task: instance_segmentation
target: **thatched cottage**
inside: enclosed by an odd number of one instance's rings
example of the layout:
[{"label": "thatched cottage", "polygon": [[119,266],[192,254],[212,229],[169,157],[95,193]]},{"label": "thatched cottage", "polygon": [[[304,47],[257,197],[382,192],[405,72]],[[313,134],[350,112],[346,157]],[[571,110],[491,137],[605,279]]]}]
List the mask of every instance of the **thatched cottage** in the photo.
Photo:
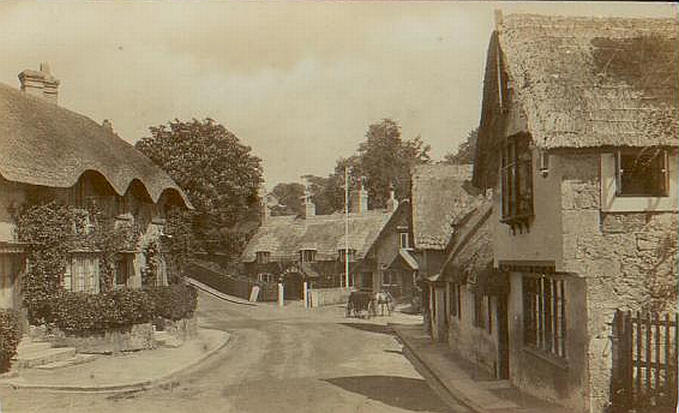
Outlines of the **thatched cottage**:
[{"label": "thatched cottage", "polygon": [[[170,206],[191,207],[185,195],[172,179],[133,147],[113,132],[110,122],[99,124],[88,118],[57,105],[59,81],[51,74],[48,65],[42,64],[39,71],[26,70],[20,73],[21,90],[0,83],[0,307],[10,308],[21,306],[20,277],[24,267],[24,245],[17,242],[15,215],[25,202],[38,198],[51,198],[84,210],[88,204],[94,203],[106,214],[120,221],[141,228],[143,242],[147,242],[161,233],[165,211]],[[99,292],[99,263],[96,251],[73,251],[61,283],[67,290]],[[144,257],[141,252],[142,244],[124,253],[115,271],[115,283],[119,286],[137,287],[141,285],[141,270],[144,265]]]},{"label": "thatched cottage", "polygon": [[470,183],[472,169],[472,165],[458,165],[434,164],[432,165],[417,165],[412,172],[412,225],[413,239],[410,246],[419,266],[418,279],[423,289],[423,305],[426,325],[430,330],[434,339],[444,341],[447,335],[446,330],[448,325],[447,318],[439,315],[447,314],[445,288],[445,284],[440,269],[449,252],[450,243],[457,228],[478,205],[482,200]]},{"label": "thatched cottage", "polygon": [[345,301],[348,293],[346,286],[345,259],[349,259],[349,286],[377,290],[379,286],[379,279],[372,270],[357,271],[362,261],[375,258],[367,253],[395,211],[397,203],[391,203],[386,210],[368,210],[368,194],[363,188],[352,193],[348,218],[342,212],[328,215],[316,215],[314,205],[307,190],[304,201],[304,213],[300,216],[270,216],[269,212],[263,214],[262,224],[248,243],[241,257],[245,273],[251,278],[263,282],[283,282],[285,298],[293,300],[304,298],[304,282],[315,291],[316,305],[321,301],[326,304]]},{"label": "thatched cottage", "polygon": [[510,284],[507,305],[509,358],[508,375],[513,384],[530,393],[547,398],[578,411],[603,411],[611,399],[612,325],[615,309],[670,308],[676,307],[676,283],[678,99],[679,25],[676,19],[577,18],[498,14],[496,28],[490,39],[486,64],[482,110],[473,180],[477,186],[494,189],[492,214],[494,267],[502,271]]}]

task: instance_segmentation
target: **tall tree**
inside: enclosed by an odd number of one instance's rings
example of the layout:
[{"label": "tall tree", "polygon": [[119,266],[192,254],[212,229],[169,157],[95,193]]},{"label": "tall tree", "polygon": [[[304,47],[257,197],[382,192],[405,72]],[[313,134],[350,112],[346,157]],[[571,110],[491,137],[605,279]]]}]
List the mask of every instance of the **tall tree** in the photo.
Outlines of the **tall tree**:
[{"label": "tall tree", "polygon": [[410,197],[410,173],[413,166],[430,162],[430,146],[424,143],[420,136],[406,140],[402,139],[400,125],[391,119],[383,119],[382,121],[370,125],[366,133],[366,140],[359,145],[357,162],[351,170],[354,181],[360,176],[365,176],[365,185],[370,197],[368,205],[372,208],[383,208],[389,195],[389,186],[394,185],[397,198],[402,199]]},{"label": "tall tree", "polygon": [[304,211],[302,199],[305,189],[303,185],[299,183],[294,182],[292,183],[279,183],[273,188],[272,193],[277,199],[280,207],[272,211],[272,215],[301,215]]},{"label": "tall tree", "polygon": [[451,164],[472,164],[474,161],[475,151],[478,134],[478,126],[468,132],[466,139],[458,147],[455,153],[450,152],[445,155],[443,162]]},{"label": "tall tree", "polygon": [[233,255],[239,254],[248,232],[254,226],[248,224],[257,221],[258,213],[258,189],[262,181],[262,171],[261,160],[251,153],[251,148],[242,144],[236,136],[222,125],[210,119],[201,120],[181,121],[177,119],[166,124],[150,127],[151,136],[143,138],[136,143],[137,148],[170,175],[184,191],[195,208],[195,212],[191,216],[193,221],[191,226],[197,239],[201,241],[204,248],[217,249]]}]

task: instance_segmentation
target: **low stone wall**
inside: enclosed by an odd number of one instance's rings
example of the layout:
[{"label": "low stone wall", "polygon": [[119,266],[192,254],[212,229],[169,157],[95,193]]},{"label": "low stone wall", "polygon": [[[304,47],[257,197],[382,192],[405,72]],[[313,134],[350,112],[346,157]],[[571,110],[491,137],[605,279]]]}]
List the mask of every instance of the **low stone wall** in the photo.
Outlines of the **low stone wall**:
[{"label": "low stone wall", "polygon": [[178,343],[182,343],[197,336],[197,325],[196,318],[194,317],[190,319],[183,319],[175,321],[169,320],[164,320],[163,331],[167,332],[167,334],[174,338]]},{"label": "low stone wall", "polygon": [[311,303],[312,307],[317,307],[336,304],[347,303],[350,291],[342,287],[334,288],[311,289]]},{"label": "low stone wall", "polygon": [[154,338],[154,330],[151,323],[132,325],[129,329],[107,331],[102,334],[85,336],[79,336],[67,335],[63,332],[58,330],[45,337],[50,342],[57,347],[74,347],[78,353],[96,353],[100,354],[119,353],[125,351],[132,351],[156,348],[156,344]]},{"label": "low stone wall", "polygon": [[189,319],[183,319],[175,321],[166,319],[162,321],[162,328],[157,328],[151,323],[137,324],[125,329],[108,331],[98,334],[83,336],[68,335],[59,329],[42,327],[31,326],[29,332],[31,339],[38,341],[46,341],[57,347],[74,347],[78,353],[107,354],[114,354],[129,351],[152,349],[157,347],[154,335],[156,329],[165,331],[172,339],[174,345],[178,346],[197,336],[197,326],[196,317]]}]

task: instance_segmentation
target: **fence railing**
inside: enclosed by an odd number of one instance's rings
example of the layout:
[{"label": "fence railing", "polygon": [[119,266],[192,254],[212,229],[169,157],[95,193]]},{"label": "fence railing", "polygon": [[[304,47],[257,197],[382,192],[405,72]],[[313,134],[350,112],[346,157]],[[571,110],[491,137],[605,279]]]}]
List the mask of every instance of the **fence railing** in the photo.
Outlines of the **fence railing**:
[{"label": "fence railing", "polygon": [[263,283],[257,283],[253,280],[236,278],[225,274],[220,273],[209,268],[192,263],[185,268],[185,275],[205,284],[223,293],[245,299],[249,299],[253,285],[260,285],[260,290],[257,301],[276,301],[278,297],[277,284]]},{"label": "fence railing", "polygon": [[613,328],[613,365],[611,389],[612,393],[612,404],[615,410],[620,411],[641,407],[675,407],[677,402],[677,355],[679,351],[679,314],[665,314],[616,311]]}]

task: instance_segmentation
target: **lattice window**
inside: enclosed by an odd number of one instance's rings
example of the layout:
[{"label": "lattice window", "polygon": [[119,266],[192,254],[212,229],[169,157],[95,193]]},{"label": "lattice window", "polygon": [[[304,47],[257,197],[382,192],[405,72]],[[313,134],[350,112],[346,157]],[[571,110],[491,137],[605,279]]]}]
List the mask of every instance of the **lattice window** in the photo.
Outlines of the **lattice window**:
[{"label": "lattice window", "polygon": [[525,275],[523,279],[524,344],[531,346],[551,354],[561,357],[566,357],[565,341],[566,335],[565,296],[565,283],[563,279],[555,278],[545,275]]}]

